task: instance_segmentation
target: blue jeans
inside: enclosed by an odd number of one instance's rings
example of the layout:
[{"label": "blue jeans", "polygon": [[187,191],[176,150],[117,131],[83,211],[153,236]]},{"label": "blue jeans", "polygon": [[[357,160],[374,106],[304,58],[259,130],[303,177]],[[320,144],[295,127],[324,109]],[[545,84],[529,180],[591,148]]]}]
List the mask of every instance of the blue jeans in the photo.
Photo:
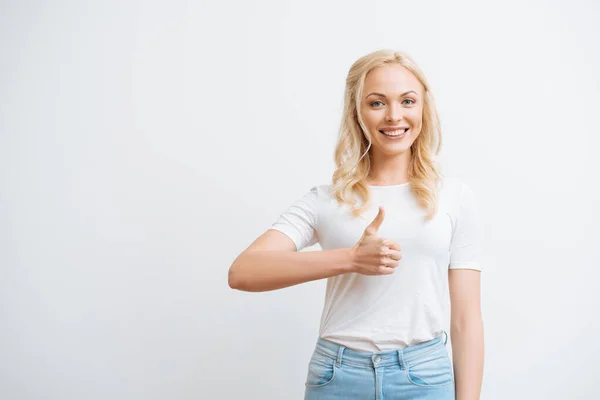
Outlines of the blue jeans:
[{"label": "blue jeans", "polygon": [[373,353],[353,350],[329,341],[319,338],[309,364],[305,388],[305,400],[349,400],[353,399],[366,400],[412,400],[416,399],[455,400],[454,376],[449,356],[446,348],[447,334],[445,334],[431,340],[400,349]]}]

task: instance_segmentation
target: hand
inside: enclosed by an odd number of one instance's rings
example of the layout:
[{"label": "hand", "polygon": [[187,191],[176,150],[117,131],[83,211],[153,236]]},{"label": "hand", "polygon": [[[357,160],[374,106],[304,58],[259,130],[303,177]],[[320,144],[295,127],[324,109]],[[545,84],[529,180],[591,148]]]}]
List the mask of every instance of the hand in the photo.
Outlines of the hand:
[{"label": "hand", "polygon": [[402,258],[401,250],[399,244],[391,240],[386,240],[378,236],[378,231],[384,219],[385,214],[383,207],[379,206],[379,211],[375,219],[366,228],[358,243],[351,248],[352,264],[352,272],[355,272],[366,275],[385,275],[392,274]]}]

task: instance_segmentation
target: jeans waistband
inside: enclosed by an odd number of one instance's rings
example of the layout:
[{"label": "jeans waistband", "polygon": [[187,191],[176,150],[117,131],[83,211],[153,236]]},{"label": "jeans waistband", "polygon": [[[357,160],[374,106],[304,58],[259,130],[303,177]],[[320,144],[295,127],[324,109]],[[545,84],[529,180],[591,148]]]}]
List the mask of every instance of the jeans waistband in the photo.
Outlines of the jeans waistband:
[{"label": "jeans waistband", "polygon": [[322,338],[318,339],[315,352],[335,360],[338,367],[345,363],[357,366],[377,367],[397,365],[404,369],[406,365],[430,352],[446,345],[448,337],[447,333],[443,330],[443,334],[433,339],[403,348],[404,349],[382,351],[378,352],[367,352],[350,349],[344,346]]}]

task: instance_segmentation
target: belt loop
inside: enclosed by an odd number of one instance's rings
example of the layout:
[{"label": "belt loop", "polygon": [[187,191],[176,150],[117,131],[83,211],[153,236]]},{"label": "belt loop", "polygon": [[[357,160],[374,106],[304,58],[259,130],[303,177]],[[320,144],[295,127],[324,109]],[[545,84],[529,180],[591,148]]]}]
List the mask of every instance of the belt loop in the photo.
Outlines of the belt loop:
[{"label": "belt loop", "polygon": [[405,362],[403,352],[404,354],[403,349],[399,349],[397,350],[398,356],[398,358],[400,369],[403,370],[405,369]]},{"label": "belt loop", "polygon": [[448,333],[444,330],[443,332],[445,335],[444,345],[446,345],[448,338]]},{"label": "belt loop", "polygon": [[337,368],[339,368],[341,367],[342,355],[343,352],[345,347],[340,345],[338,351],[338,353],[336,363]]}]

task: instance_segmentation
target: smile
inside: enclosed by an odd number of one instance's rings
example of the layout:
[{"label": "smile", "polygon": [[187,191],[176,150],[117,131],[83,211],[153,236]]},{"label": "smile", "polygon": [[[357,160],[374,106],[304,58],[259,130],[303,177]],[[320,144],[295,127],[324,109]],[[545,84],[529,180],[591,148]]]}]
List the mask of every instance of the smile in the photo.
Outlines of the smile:
[{"label": "smile", "polygon": [[391,131],[386,132],[382,131],[378,131],[381,133],[385,136],[391,138],[399,138],[404,137],[410,128],[405,128],[407,129],[402,129]]}]

